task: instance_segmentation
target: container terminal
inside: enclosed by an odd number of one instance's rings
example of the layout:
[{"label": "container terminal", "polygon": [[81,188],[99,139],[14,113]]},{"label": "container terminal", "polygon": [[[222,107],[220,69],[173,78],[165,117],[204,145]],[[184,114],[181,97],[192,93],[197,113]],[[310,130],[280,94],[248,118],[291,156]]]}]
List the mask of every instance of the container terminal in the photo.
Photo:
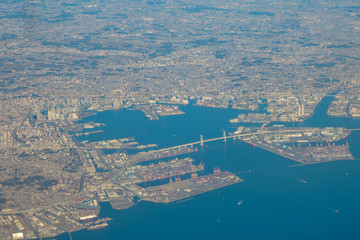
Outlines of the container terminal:
[{"label": "container terminal", "polygon": [[178,105],[165,105],[158,104],[154,105],[143,105],[135,107],[134,109],[139,110],[141,110],[149,120],[159,120],[161,115],[162,116],[177,115],[185,114],[184,112],[180,110]]},{"label": "container terminal", "polygon": [[155,160],[166,158],[183,155],[183,154],[187,154],[198,151],[198,149],[193,147],[180,147],[175,149],[161,150],[154,150],[145,152],[141,152],[136,154],[129,155],[128,158],[131,161],[135,164],[135,163],[139,163],[144,162]]},{"label": "container terminal", "polygon": [[131,193],[141,190],[141,187],[137,186],[136,184],[164,179],[175,176],[179,176],[190,173],[193,173],[204,170],[204,164],[194,165],[193,162],[194,160],[190,158],[180,159],[175,158],[167,162],[161,162],[157,164],[152,164],[144,166],[138,165],[132,166],[127,169],[124,173],[123,177],[114,179],[113,182],[114,186],[118,186],[122,189],[109,189],[105,190],[106,196],[110,203],[114,209],[125,209],[130,207],[134,205],[133,196],[135,195]]},{"label": "container terminal", "polygon": [[341,160],[353,160],[354,158],[349,149],[348,143],[344,144],[334,144],[348,137],[351,131],[343,128],[327,128],[323,129],[315,128],[283,128],[282,131],[277,131],[276,128],[264,128],[262,133],[250,135],[252,136],[240,137],[239,139],[252,145],[274,153],[302,164],[309,164]]},{"label": "container terminal", "polygon": [[170,183],[158,186],[145,188],[140,194],[143,198],[143,200],[156,202],[159,203],[168,203],[176,201],[196,195],[206,192],[221,188],[237,183],[244,181],[232,173],[224,171],[224,172],[218,169],[214,169],[214,173],[209,175],[198,177],[197,174],[192,174],[192,179],[182,180],[177,176],[174,181],[170,178]]},{"label": "container terminal", "polygon": [[128,160],[132,164],[145,163],[147,162],[159,160],[192,153],[198,151],[197,148],[184,146],[186,147],[180,147],[175,149],[159,150],[142,151],[142,152],[131,154],[127,154],[124,152],[117,152],[115,153],[102,156],[105,161],[106,161],[108,165],[111,165],[115,167],[122,167],[128,163]]},{"label": "container terminal", "polygon": [[98,141],[91,142],[85,141],[81,142],[81,144],[88,148],[103,149],[138,149],[153,148],[158,146],[155,144],[142,145],[137,142],[132,137],[130,138],[114,139]]},{"label": "container terminal", "polygon": [[138,165],[130,167],[127,173],[131,173],[130,172],[143,182],[153,181],[167,178],[169,177],[183,175],[188,173],[200,171],[204,170],[204,164],[202,163],[198,165],[191,164],[194,160],[190,158],[183,159],[174,159],[167,162],[161,162],[158,164],[152,164],[145,166]]}]

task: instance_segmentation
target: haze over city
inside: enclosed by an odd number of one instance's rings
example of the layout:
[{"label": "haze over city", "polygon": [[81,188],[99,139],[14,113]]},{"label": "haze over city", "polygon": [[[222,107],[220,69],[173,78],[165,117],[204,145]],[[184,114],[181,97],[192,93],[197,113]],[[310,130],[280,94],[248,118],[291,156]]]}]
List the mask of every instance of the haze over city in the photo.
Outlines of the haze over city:
[{"label": "haze over city", "polygon": [[[142,239],[146,237],[162,239],[197,239],[202,237],[216,239],[359,239],[356,217],[360,212],[356,203],[360,200],[359,190],[360,88],[360,2],[353,0],[302,0],[248,0],[244,1],[228,0],[75,0],[71,1],[7,0],[0,4],[0,239]],[[167,229],[159,234],[158,224]]]}]

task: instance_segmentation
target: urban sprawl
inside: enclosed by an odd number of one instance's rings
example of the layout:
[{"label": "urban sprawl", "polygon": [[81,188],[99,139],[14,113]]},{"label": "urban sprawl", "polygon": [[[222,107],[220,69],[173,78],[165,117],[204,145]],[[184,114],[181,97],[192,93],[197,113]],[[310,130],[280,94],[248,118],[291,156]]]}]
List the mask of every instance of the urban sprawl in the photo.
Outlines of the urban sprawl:
[{"label": "urban sprawl", "polygon": [[[328,116],[353,118],[360,117],[360,47],[360,9],[358,1],[250,1],[170,1],[123,1],[109,0],[71,1],[35,1],[0,1],[0,231],[0,239],[30,239],[50,237],[87,228],[93,230],[106,227],[110,218],[98,218],[101,202],[109,201],[114,209],[126,209],[141,201],[168,203],[241,182],[241,178],[223,169],[215,168],[212,174],[203,175],[204,163],[198,163],[187,155],[203,147],[206,141],[242,141],[293,160],[295,164],[310,164],[354,159],[346,139],[353,129],[327,127],[321,128],[293,128],[272,122],[301,122],[312,117],[319,102],[330,95],[336,95],[327,111]],[[189,104],[206,107],[242,109],[250,112],[227,120],[237,127],[236,132],[226,133],[214,139],[204,139],[201,135],[197,142],[161,149],[155,143],[146,145],[131,137],[93,142],[77,140],[79,136],[99,133],[104,124],[91,122],[79,123],[81,119],[101,111],[124,109],[141,110],[150,121],[172,115],[185,114],[180,106]],[[165,184],[153,186],[147,184],[160,179],[166,180]],[[112,154],[105,149],[116,150]]]}]

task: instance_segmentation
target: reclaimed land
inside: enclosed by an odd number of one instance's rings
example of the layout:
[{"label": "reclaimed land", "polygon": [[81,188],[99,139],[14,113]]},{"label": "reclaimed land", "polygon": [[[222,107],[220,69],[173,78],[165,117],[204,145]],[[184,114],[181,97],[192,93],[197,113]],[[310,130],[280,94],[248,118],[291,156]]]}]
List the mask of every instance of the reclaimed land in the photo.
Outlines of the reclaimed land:
[{"label": "reclaimed land", "polygon": [[154,187],[145,188],[146,195],[144,195],[143,200],[156,202],[163,203],[167,203],[176,201],[200,194],[206,192],[221,188],[237,183],[241,182],[244,180],[231,173],[227,172],[221,172],[216,169],[214,174],[207,175],[199,177],[194,177],[190,179],[180,181],[172,182],[168,184],[163,185]]}]

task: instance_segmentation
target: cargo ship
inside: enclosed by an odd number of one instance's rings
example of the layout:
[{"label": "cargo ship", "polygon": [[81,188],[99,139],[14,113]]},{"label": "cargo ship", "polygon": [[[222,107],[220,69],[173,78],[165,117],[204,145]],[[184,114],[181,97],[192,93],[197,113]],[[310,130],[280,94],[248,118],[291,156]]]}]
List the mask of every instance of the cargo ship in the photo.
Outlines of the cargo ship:
[{"label": "cargo ship", "polygon": [[91,226],[87,227],[87,230],[96,230],[104,228],[108,226],[108,223],[106,222],[104,222],[100,224],[89,225]]}]

